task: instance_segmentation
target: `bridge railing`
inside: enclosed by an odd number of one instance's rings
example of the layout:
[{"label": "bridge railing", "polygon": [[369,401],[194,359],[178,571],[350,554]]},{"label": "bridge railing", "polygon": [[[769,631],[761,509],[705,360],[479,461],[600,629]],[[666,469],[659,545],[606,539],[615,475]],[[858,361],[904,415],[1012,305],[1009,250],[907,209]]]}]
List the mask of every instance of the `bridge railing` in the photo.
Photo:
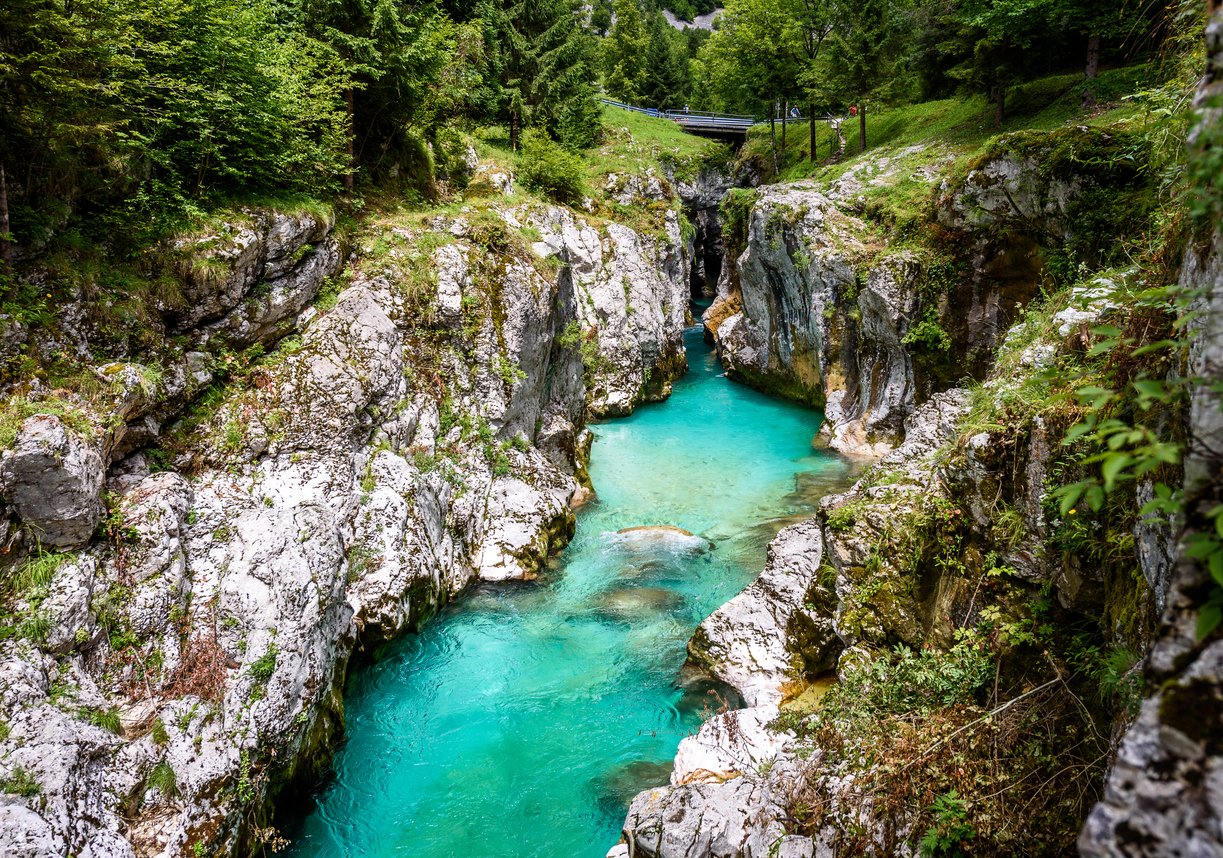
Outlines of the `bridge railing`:
[{"label": "bridge railing", "polygon": [[[679,124],[705,128],[743,129],[769,123],[769,119],[749,115],[720,113],[701,111],[689,111],[678,109],[645,108],[605,98],[598,98],[602,104],[647,115],[652,117],[672,120]],[[786,121],[792,122],[807,121],[812,118],[816,121],[828,121],[840,118],[829,115],[810,117],[802,115],[786,117]],[[775,121],[781,121],[782,117],[778,116]]]},{"label": "bridge railing", "polygon": [[756,117],[748,115],[718,113],[702,111],[687,111],[679,109],[645,108],[605,98],[599,98],[602,104],[644,114],[652,117],[668,119],[680,122],[696,120],[701,120],[702,124],[750,125],[756,121]]}]

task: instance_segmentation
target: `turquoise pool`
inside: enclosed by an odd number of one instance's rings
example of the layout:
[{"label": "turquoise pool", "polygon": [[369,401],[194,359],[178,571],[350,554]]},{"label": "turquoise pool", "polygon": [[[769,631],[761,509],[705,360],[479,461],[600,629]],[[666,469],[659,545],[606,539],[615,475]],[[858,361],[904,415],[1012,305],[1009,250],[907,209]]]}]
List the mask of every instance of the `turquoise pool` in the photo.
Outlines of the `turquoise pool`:
[{"label": "turquoise pool", "polygon": [[[597,425],[590,471],[599,498],[580,512],[575,537],[551,572],[530,584],[479,588],[433,620],[421,634],[402,639],[380,662],[356,670],[347,689],[348,741],[335,759],[335,775],[296,828],[290,854],[297,858],[384,857],[600,858],[617,839],[628,801],[637,790],[665,782],[677,743],[700,724],[702,709],[717,705],[704,689],[682,687],[677,677],[693,627],[759,573],[769,538],[786,522],[810,510],[820,496],[844,487],[848,474],[842,459],[811,449],[820,414],[777,401],[726,380],[697,327],[686,334],[690,368],[666,403],[642,407],[631,417]],[[641,525],[673,525],[703,537],[709,547],[693,547],[691,540],[624,538],[615,531]]]}]

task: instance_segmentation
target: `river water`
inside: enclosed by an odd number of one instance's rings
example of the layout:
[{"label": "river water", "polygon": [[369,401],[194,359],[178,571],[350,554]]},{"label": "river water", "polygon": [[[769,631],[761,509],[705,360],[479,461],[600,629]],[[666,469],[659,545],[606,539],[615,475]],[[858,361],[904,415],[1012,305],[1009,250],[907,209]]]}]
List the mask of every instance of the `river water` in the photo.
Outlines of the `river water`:
[{"label": "river water", "polygon": [[[628,801],[637,790],[666,782],[676,746],[718,702],[708,690],[677,681],[687,640],[701,620],[750,582],[763,566],[768,541],[780,526],[811,510],[818,498],[847,485],[844,462],[810,447],[821,415],[729,383],[697,327],[685,333],[690,369],[667,402],[642,407],[630,417],[598,425],[589,470],[599,498],[579,512],[576,535],[553,568],[534,583],[477,589],[440,614],[419,634],[402,639],[381,661],[354,671],[346,694],[348,740],[335,759],[335,774],[293,833],[293,858],[467,858],[600,858],[618,838]],[[700,535],[700,540],[617,530],[646,525],[669,525]]]}]

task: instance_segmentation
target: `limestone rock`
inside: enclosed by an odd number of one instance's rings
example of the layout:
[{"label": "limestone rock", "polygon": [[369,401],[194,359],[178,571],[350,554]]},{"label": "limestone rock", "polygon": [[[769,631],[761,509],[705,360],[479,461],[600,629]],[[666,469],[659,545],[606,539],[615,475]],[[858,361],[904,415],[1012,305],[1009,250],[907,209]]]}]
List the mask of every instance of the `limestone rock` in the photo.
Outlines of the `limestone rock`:
[{"label": "limestone rock", "polygon": [[14,446],[0,457],[0,478],[6,500],[42,543],[57,547],[73,547],[87,542],[102,516],[101,496],[104,462],[100,447],[67,427],[59,417],[52,415],[36,415],[25,420],[20,427]]},{"label": "limestone rock", "polygon": [[682,340],[689,298],[688,261],[684,254],[677,214],[668,211],[665,222],[665,241],[612,222],[601,231],[564,209],[550,208],[534,222],[546,242],[567,264],[580,326],[580,336],[597,344],[597,354],[591,354],[587,368],[589,409],[595,417],[627,415],[640,401],[657,401],[669,395],[672,381],[687,369]]},{"label": "limestone rock", "polygon": [[771,730],[770,726],[779,714],[775,705],[761,705],[714,715],[703,723],[695,736],[684,737],[677,751],[670,784],[677,786],[694,783],[722,782],[749,772],[754,772],[773,761],[782,747],[794,737],[792,733]]},{"label": "limestone rock", "polygon": [[[757,580],[702,622],[689,645],[690,657],[707,668],[718,678],[735,688],[750,706],[779,704],[782,697],[781,684],[792,679],[792,655],[788,647],[788,629],[796,614],[805,610],[808,591],[815,585],[823,554],[820,522],[812,519],[783,529],[769,545],[767,565]],[[839,645],[830,622],[823,622],[824,638],[819,648],[826,652],[824,670],[833,666]]]}]

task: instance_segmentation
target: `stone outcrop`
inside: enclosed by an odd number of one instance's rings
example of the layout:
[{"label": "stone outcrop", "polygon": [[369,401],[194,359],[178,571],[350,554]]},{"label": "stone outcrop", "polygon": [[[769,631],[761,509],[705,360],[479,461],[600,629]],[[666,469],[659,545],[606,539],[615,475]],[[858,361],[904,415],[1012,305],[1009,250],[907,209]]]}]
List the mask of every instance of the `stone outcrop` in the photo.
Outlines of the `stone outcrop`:
[{"label": "stone outcrop", "polygon": [[543,253],[554,254],[566,265],[565,276],[569,279],[579,319],[587,375],[590,412],[597,417],[627,415],[641,401],[658,401],[669,395],[672,381],[687,371],[682,339],[688,312],[689,261],[682,247],[678,215],[670,210],[665,216],[664,241],[614,223],[599,228],[563,209],[550,208],[529,219],[542,232]]},{"label": "stone outcrop", "polygon": [[[665,396],[684,363],[687,264],[675,214],[667,217],[664,235],[647,237],[615,224],[597,228],[560,208],[492,208],[437,220],[426,229],[389,227],[380,241],[358,247],[341,292],[326,306],[309,305],[340,262],[329,219],[262,213],[189,242],[192,253],[208,255],[181,269],[186,301],[165,306],[166,329],[182,331],[185,350],[160,355],[157,374],[132,361],[108,364],[98,372],[114,382],[113,411],[101,415],[98,402],[71,401],[106,431],[80,433],[55,416],[29,417],[0,465],[11,531],[77,553],[51,556],[38,573],[11,572],[29,583],[15,609],[31,619],[0,642],[0,696],[5,714],[1,746],[0,853],[13,856],[242,854],[277,837],[268,824],[271,802],[282,788],[318,775],[343,728],[342,685],[351,655],[414,628],[474,580],[530,579],[573,532],[572,499],[585,480],[586,414],[627,413],[636,403]],[[294,330],[298,335],[176,428],[172,445],[165,431],[213,379],[226,348],[256,343],[270,349]],[[91,541],[103,514],[103,490],[110,506],[102,536]],[[155,458],[142,449],[152,442],[168,445]]]},{"label": "stone outcrop", "polygon": [[[903,441],[905,421],[924,400],[970,376],[984,380],[1004,335],[1021,307],[1037,294],[1042,271],[1041,246],[1096,240],[1076,233],[1074,221],[1088,192],[1098,186],[1139,187],[1142,180],[1121,166],[1084,166],[1064,152],[1107,148],[1110,133],[1083,126],[1045,134],[1032,132],[1005,136],[962,175],[950,175],[953,160],[919,147],[867,157],[828,186],[806,181],[758,188],[729,247],[738,256],[725,260],[715,302],[703,316],[729,374],[753,386],[825,409],[819,443],[848,455],[878,458]],[[930,194],[930,212],[903,213],[940,232],[945,253],[884,247],[866,193],[879,194],[903,180],[926,185]]]},{"label": "stone outcrop", "polygon": [[749,706],[777,706],[782,698],[782,685],[794,680],[793,655],[787,648],[792,628],[803,623],[809,628],[809,651],[821,653],[806,667],[813,675],[832,669],[840,645],[829,622],[818,614],[823,600],[818,575],[824,555],[820,523],[813,519],[783,529],[769,545],[767,564],[757,580],[700,624],[688,646],[690,658],[739,692]]},{"label": "stone outcrop", "polygon": [[[1084,856],[1223,855],[1223,653],[1217,629],[1203,641],[1197,640],[1199,616],[1218,589],[1204,561],[1188,555],[1186,547],[1215,528],[1208,513],[1223,501],[1223,404],[1216,386],[1223,373],[1223,239],[1215,224],[1207,250],[1186,253],[1179,284],[1195,297],[1194,338],[1189,358],[1188,377],[1199,380],[1191,387],[1188,435],[1193,441],[1185,455],[1185,525],[1179,539],[1176,565],[1162,564],[1169,584],[1157,639],[1146,661],[1147,684],[1156,691],[1143,702],[1139,716],[1124,736],[1101,798],[1089,815],[1077,845]],[[1204,147],[1217,140],[1223,117],[1219,99],[1223,97],[1223,6],[1213,1],[1207,31],[1208,70],[1197,96],[1198,115],[1190,146]]]},{"label": "stone outcrop", "polygon": [[26,419],[19,427],[14,446],[0,454],[0,486],[5,500],[22,520],[32,529],[38,540],[47,545],[62,548],[82,545],[90,539],[102,515],[101,493],[104,473],[102,452],[87,439],[67,427],[59,417],[52,415],[36,415]]}]

